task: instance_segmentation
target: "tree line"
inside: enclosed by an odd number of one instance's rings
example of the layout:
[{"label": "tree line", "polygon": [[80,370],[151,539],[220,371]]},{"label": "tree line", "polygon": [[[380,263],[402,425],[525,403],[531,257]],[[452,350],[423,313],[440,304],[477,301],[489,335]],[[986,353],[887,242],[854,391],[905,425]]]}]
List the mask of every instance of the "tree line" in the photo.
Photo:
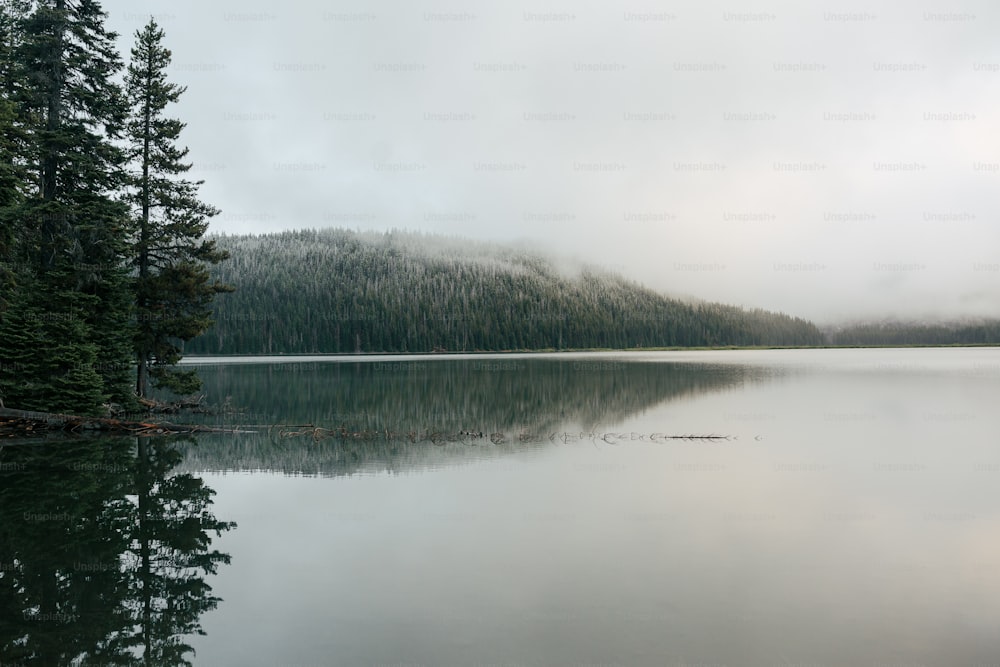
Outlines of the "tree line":
[{"label": "tree line", "polygon": [[186,354],[255,354],[539,350],[606,348],[735,346],[867,346],[1000,344],[1000,319],[933,324],[915,322],[859,323],[821,330],[810,321],[780,313],[707,302],[692,302],[673,299],[609,271],[583,265],[561,270],[562,262],[531,249],[416,232],[357,232],[344,229],[320,229],[253,235],[216,236],[217,248],[230,256],[211,269],[215,281],[239,286],[239,291],[213,303],[214,328],[182,346]]},{"label": "tree line", "polygon": [[184,353],[235,354],[476,351],[694,346],[822,345],[825,337],[813,323],[784,314],[711,303],[692,303],[670,298],[613,273],[586,266],[562,271],[551,258],[524,249],[407,232],[361,233],[337,228],[258,235],[219,236],[213,240],[230,257],[213,267],[214,280],[240,286],[237,292],[213,303],[214,328],[183,346]]},{"label": "tree line", "polygon": [[905,322],[877,322],[857,323],[841,327],[830,332],[829,337],[831,344],[845,346],[906,346],[929,345],[1000,345],[1000,320],[992,319],[984,319],[979,321],[965,322],[935,323]]},{"label": "tree line", "polygon": [[199,182],[187,180],[187,150],[177,143],[185,124],[166,113],[185,89],[166,80],[171,54],[164,44],[164,33],[153,20],[138,32],[127,67],[115,47],[116,34],[104,28],[106,16],[97,0],[8,0],[0,6],[0,397],[11,407],[94,415],[110,402],[129,406],[156,385],[187,393],[198,386],[194,373],[176,370],[181,342],[200,334],[210,323],[209,301],[227,287],[210,279],[206,266],[225,258],[212,241],[203,238],[215,209],[198,200]]}]

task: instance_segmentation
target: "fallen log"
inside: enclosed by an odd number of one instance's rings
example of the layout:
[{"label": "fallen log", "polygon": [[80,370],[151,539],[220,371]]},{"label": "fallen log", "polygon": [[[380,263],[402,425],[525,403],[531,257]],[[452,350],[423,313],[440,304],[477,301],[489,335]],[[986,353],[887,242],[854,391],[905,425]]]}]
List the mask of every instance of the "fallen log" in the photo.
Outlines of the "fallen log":
[{"label": "fallen log", "polygon": [[23,437],[56,432],[71,433],[98,433],[127,434],[143,436],[195,433],[222,433],[255,432],[233,429],[226,429],[197,425],[174,424],[169,422],[141,421],[133,421],[110,418],[83,416],[20,410],[8,408],[0,408],[0,438]]}]

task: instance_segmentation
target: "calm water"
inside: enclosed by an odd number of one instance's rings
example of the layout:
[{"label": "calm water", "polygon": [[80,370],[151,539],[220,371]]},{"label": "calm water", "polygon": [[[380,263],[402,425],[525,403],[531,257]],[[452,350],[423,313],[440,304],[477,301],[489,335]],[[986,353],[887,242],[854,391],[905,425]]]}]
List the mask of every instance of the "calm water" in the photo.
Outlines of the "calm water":
[{"label": "calm water", "polygon": [[182,650],[195,665],[869,665],[994,665],[1000,649],[1000,349],[764,351],[336,359],[262,359],[202,365],[208,400],[225,408],[196,418],[219,426],[281,424],[259,433],[140,443],[127,439],[4,447],[0,452],[0,664],[66,664],[86,653],[92,664],[114,664],[114,654],[157,655],[151,664],[177,664]]}]

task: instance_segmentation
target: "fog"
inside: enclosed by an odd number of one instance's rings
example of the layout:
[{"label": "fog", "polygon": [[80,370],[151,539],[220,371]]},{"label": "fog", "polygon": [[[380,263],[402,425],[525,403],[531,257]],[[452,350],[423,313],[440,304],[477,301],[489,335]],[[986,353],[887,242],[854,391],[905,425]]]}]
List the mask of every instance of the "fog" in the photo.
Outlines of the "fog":
[{"label": "fog", "polygon": [[603,2],[526,3],[286,0],[280,3],[227,0],[104,0],[126,55],[136,30],[155,14],[174,53],[173,80],[189,87],[174,113],[189,124],[183,136],[206,200],[224,210],[211,229],[228,233],[336,226],[365,230],[410,229],[500,242],[523,241],[568,258],[606,266],[668,293],[787,311],[826,323],[853,318],[1000,316],[1000,5],[986,1],[837,3]]}]

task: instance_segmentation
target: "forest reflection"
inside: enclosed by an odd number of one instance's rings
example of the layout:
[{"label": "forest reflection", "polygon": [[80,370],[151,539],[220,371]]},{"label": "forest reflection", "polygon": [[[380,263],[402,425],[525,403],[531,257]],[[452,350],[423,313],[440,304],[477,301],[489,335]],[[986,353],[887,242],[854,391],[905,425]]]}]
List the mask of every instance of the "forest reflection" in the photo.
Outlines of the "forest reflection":
[{"label": "forest reflection", "polygon": [[[748,366],[635,362],[605,359],[492,359],[371,362],[294,362],[207,366],[199,369],[208,399],[226,406],[219,413],[201,417],[216,426],[257,428],[258,435],[201,436],[198,448],[187,448],[183,469],[202,471],[272,471],[295,474],[340,476],[363,472],[418,470],[542,449],[556,443],[602,436],[628,419],[665,402],[674,402],[763,380],[773,371]],[[335,430],[346,437],[309,438],[311,426]]]},{"label": "forest reflection", "polygon": [[90,438],[40,441],[0,445],[0,664],[57,666],[66,665],[191,665],[191,649],[185,638],[201,632],[200,617],[220,603],[205,578],[230,561],[230,556],[212,548],[213,537],[235,528],[235,524],[217,519],[211,512],[214,491],[196,476],[175,470],[182,459],[179,439]]}]

